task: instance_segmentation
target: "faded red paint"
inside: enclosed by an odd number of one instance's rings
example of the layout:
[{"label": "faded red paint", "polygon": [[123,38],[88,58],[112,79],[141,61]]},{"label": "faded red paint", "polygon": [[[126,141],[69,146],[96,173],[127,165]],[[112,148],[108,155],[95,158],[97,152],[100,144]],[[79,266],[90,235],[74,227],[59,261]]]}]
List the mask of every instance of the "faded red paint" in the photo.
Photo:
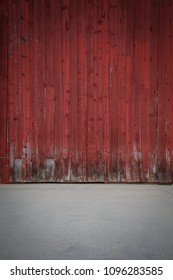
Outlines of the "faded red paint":
[{"label": "faded red paint", "polygon": [[173,26],[173,0],[151,0],[39,0],[0,0],[0,47],[1,51],[0,74],[0,182],[65,181],[104,181],[127,182],[173,182]]}]

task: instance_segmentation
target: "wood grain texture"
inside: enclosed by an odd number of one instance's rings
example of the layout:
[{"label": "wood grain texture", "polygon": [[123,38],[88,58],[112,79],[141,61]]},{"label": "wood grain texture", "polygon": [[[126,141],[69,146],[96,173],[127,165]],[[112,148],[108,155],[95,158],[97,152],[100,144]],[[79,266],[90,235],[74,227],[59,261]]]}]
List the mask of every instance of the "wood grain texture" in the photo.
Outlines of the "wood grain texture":
[{"label": "wood grain texture", "polygon": [[2,0],[0,4],[0,48],[1,52],[0,73],[0,182],[80,182],[173,182],[173,23],[173,0],[95,0],[42,0]]},{"label": "wood grain texture", "polygon": [[7,113],[8,115],[7,109],[8,97],[7,93],[8,91],[7,78],[8,72],[7,67],[8,47],[7,49],[8,43],[8,36],[7,21],[8,23],[7,16],[7,2],[4,0],[0,2],[0,51],[1,55],[0,64],[0,183],[3,182],[1,183],[8,181],[9,175],[9,168],[8,161],[9,163],[8,152],[8,137],[7,133],[8,129],[8,118]]}]

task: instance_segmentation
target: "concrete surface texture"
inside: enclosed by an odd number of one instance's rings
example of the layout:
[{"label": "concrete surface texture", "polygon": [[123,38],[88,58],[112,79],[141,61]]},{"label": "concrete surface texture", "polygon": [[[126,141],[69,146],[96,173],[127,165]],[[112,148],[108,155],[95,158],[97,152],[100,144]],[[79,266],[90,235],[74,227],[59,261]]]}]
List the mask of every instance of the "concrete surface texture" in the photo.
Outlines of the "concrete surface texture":
[{"label": "concrete surface texture", "polygon": [[118,185],[114,184],[45,184],[41,185],[28,184],[24,185],[0,185],[0,259],[101,259],[173,259],[173,185],[128,185],[122,184]]}]

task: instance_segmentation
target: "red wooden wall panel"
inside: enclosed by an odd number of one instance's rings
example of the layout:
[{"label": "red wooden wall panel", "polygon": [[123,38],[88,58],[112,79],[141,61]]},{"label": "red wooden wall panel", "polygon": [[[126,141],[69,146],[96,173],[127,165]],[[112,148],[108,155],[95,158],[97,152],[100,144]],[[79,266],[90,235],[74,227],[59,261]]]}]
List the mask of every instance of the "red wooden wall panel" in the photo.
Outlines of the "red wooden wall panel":
[{"label": "red wooden wall panel", "polygon": [[79,181],[88,182],[92,181],[119,182],[173,182],[173,0],[41,0],[1,0],[0,5],[0,50],[1,54],[0,69],[0,182],[44,182]]},{"label": "red wooden wall panel", "polygon": [[9,177],[9,168],[8,164],[9,160],[8,156],[7,129],[8,129],[7,114],[7,104],[8,100],[7,89],[7,57],[8,53],[7,48],[7,40],[8,36],[7,35],[8,31],[7,26],[7,5],[5,0],[4,0],[0,2],[0,52],[1,56],[0,63],[0,182],[3,181],[8,181]]}]

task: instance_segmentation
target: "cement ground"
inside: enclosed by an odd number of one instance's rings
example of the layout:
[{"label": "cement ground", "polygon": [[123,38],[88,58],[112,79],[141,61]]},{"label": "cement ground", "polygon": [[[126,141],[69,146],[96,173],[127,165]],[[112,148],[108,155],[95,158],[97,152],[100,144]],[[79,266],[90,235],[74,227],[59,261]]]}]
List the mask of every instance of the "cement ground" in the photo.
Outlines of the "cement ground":
[{"label": "cement ground", "polygon": [[0,259],[46,259],[50,260],[59,259],[108,259],[112,260],[117,259],[173,259],[173,185],[144,185],[88,184],[54,184],[32,185],[28,184],[26,185],[0,185]]}]

